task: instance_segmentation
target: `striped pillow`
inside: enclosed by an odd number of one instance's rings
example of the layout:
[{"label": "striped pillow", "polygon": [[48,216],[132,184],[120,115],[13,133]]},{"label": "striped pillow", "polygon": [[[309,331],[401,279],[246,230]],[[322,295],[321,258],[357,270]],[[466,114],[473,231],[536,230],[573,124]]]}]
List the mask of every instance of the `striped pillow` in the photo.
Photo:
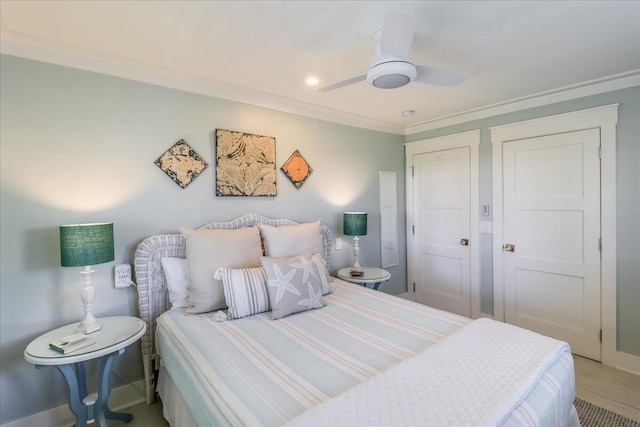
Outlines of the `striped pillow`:
[{"label": "striped pillow", "polygon": [[326,295],[331,293],[335,290],[330,284],[329,277],[327,273],[327,266],[325,261],[321,254],[317,253],[312,255],[310,260],[315,266],[317,270],[318,276],[321,283],[322,295]]},{"label": "striped pillow", "polygon": [[225,298],[228,308],[228,319],[230,320],[270,311],[271,309],[267,287],[267,279],[264,269],[260,267],[252,268],[242,268],[236,269],[224,267],[219,267],[214,274],[214,278],[222,280],[223,284]]}]

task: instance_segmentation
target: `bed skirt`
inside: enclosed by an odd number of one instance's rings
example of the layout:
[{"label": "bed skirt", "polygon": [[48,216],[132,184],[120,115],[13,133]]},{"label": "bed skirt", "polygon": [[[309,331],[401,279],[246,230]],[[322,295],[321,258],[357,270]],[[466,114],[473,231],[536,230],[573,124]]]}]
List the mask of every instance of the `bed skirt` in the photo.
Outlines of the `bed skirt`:
[{"label": "bed skirt", "polygon": [[190,427],[198,427],[185,403],[173,380],[170,375],[163,366],[160,366],[157,390],[163,405],[163,415],[171,426]]}]

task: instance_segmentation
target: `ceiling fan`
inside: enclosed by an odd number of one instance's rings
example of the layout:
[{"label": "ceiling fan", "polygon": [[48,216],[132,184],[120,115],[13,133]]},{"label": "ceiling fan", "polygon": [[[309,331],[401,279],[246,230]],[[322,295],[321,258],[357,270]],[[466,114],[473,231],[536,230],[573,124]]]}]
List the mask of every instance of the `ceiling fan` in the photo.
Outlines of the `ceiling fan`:
[{"label": "ceiling fan", "polygon": [[464,76],[456,71],[421,65],[414,65],[408,58],[409,51],[413,40],[414,28],[414,16],[412,12],[391,11],[386,17],[383,28],[374,33],[373,38],[376,45],[376,56],[367,73],[355,76],[318,89],[321,92],[329,91],[365,80],[377,88],[392,89],[401,87],[413,81],[440,86],[457,86],[465,80]]}]

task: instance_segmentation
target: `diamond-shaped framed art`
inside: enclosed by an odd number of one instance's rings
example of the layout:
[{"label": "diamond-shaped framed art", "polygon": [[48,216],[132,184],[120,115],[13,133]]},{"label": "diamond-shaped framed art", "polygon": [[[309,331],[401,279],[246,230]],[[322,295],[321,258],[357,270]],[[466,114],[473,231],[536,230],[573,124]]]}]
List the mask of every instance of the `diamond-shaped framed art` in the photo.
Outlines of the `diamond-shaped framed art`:
[{"label": "diamond-shaped framed art", "polygon": [[312,172],[312,168],[298,150],[295,150],[285,163],[282,165],[281,170],[289,179],[297,189],[299,189]]},{"label": "diamond-shaped framed art", "polygon": [[208,165],[206,161],[201,158],[185,140],[181,139],[153,162],[161,169],[161,170],[183,189],[187,187]]}]

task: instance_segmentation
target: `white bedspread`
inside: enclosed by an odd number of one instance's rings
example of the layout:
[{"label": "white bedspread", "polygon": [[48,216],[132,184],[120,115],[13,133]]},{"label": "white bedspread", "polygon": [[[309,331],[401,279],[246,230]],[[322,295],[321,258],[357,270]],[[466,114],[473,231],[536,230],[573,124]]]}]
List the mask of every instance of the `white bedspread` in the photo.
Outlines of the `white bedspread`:
[{"label": "white bedspread", "polygon": [[368,426],[373,425],[396,426],[498,426],[504,424],[508,416],[521,403],[548,368],[562,355],[569,353],[568,344],[514,326],[487,319],[479,319],[455,333],[446,340],[425,350],[417,355],[304,413],[292,420],[287,426]]}]

